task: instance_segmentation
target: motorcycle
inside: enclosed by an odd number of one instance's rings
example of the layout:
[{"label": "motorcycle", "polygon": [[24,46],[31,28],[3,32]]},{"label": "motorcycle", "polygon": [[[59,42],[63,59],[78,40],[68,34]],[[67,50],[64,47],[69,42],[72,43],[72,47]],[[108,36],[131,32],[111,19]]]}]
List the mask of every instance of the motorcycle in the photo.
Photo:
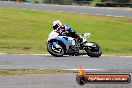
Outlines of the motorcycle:
[{"label": "motorcycle", "polygon": [[75,39],[71,37],[65,36],[59,36],[59,34],[57,32],[53,31],[49,34],[49,36],[47,40],[47,51],[53,56],[58,57],[62,57],[63,55],[76,56],[83,55],[87,55],[91,57],[100,57],[102,53],[100,46],[97,43],[93,42],[89,42],[88,43],[87,38],[89,38],[91,34],[90,33],[86,33],[82,34],[81,39],[82,37],[82,41],[81,42],[77,40],[79,39]]}]

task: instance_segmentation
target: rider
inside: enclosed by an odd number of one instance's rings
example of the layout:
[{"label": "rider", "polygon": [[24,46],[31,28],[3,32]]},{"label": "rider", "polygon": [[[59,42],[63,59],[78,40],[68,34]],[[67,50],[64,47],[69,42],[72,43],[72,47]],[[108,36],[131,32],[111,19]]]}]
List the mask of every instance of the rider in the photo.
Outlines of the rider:
[{"label": "rider", "polygon": [[53,30],[57,32],[57,34],[58,32],[60,36],[63,35],[64,35],[77,39],[81,42],[82,42],[82,39],[79,34],[78,34],[70,27],[66,25],[62,25],[62,24],[59,20],[55,20],[54,22],[53,20]]}]

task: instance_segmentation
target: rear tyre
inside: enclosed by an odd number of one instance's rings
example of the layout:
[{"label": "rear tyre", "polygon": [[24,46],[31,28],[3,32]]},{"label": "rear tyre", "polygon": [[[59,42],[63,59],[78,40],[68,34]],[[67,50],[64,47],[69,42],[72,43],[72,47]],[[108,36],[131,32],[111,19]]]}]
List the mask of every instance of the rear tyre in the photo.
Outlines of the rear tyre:
[{"label": "rear tyre", "polygon": [[62,57],[64,55],[65,51],[63,50],[65,50],[62,45],[63,44],[59,44],[59,43],[57,44],[61,47],[59,48],[55,48],[51,42],[50,41],[47,45],[47,51],[53,56],[58,57]]}]

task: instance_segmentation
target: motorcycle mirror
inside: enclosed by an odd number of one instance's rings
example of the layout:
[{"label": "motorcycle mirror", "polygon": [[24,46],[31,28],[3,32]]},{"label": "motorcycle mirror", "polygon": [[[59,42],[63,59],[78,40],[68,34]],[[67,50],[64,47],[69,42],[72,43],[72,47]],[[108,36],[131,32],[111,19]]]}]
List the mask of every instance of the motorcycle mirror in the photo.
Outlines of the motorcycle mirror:
[{"label": "motorcycle mirror", "polygon": [[86,33],[82,34],[82,37],[86,39],[86,38],[90,37],[91,34],[89,33]]}]

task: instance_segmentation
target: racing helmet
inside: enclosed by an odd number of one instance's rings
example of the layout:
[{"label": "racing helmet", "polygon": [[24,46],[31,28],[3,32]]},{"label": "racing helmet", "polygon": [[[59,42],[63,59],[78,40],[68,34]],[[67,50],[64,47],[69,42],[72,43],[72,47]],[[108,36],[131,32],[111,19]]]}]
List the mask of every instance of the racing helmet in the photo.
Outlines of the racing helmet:
[{"label": "racing helmet", "polygon": [[54,20],[52,25],[54,30],[58,30],[58,27],[59,29],[62,25],[62,24],[59,20],[55,20],[55,22]]}]

